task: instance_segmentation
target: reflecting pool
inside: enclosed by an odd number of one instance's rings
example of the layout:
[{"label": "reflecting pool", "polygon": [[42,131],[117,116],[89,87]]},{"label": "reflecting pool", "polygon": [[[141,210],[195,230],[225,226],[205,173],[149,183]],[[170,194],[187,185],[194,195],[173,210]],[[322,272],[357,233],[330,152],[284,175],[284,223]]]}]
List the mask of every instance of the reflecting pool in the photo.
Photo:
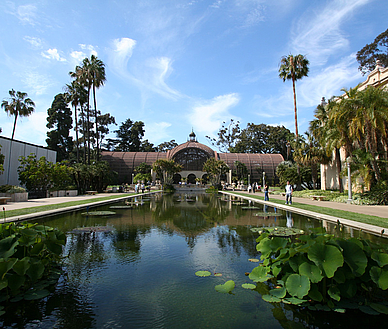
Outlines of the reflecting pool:
[{"label": "reflecting pool", "polygon": [[[387,316],[370,316],[357,311],[338,314],[331,312],[313,312],[286,305],[274,305],[263,301],[259,291],[242,289],[242,283],[253,283],[245,274],[258,265],[247,260],[260,257],[255,248],[257,235],[251,232],[251,227],[274,226],[291,226],[308,231],[323,225],[329,232],[345,236],[363,236],[381,243],[378,237],[366,236],[359,232],[345,228],[340,231],[333,225],[224,195],[204,194],[184,194],[164,195],[160,193],[131,199],[97,208],[93,208],[88,211],[115,211],[113,215],[89,216],[82,211],[49,218],[38,222],[58,228],[67,233],[67,243],[63,253],[66,271],[48,298],[38,301],[24,301],[7,306],[7,313],[0,318],[0,326],[7,328],[353,328],[362,327],[371,328],[380,323],[387,323]],[[213,287],[233,279],[237,285],[232,294],[218,293]],[[196,277],[195,271],[206,270],[222,276]]]}]

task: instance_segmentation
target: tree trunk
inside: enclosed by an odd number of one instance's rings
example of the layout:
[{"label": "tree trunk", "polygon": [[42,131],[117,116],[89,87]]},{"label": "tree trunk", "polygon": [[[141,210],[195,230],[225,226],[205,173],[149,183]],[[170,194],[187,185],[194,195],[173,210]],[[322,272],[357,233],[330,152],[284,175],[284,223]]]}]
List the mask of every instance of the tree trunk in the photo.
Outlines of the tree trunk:
[{"label": "tree trunk", "polygon": [[79,163],[79,148],[78,131],[78,121],[77,110],[77,106],[74,107],[75,113],[75,125],[76,141],[76,153],[77,163]]},{"label": "tree trunk", "polygon": [[93,88],[94,106],[95,123],[96,135],[96,145],[97,151],[96,156],[96,160],[99,161],[99,138],[98,129],[97,114],[96,101],[96,97],[95,92],[96,94],[95,86],[93,83]]},{"label": "tree trunk", "polygon": [[335,156],[337,171],[338,182],[339,188],[340,193],[343,193],[343,187],[341,175],[340,175],[342,167],[341,169],[341,167],[340,150],[337,148],[335,148]]}]

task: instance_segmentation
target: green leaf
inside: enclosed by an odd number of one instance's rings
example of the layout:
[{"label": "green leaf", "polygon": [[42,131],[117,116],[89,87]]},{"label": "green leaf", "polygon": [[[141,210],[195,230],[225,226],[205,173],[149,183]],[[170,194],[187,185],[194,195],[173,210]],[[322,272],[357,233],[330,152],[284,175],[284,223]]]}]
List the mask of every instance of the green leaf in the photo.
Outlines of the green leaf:
[{"label": "green leaf", "polygon": [[328,278],[333,277],[335,272],[337,268],[343,265],[344,261],[343,255],[337,247],[330,245],[319,244],[315,244],[311,246],[308,252],[308,258],[315,263]]},{"label": "green leaf", "polygon": [[256,285],[249,283],[245,283],[241,285],[243,286],[242,287],[245,289],[250,289],[252,290],[256,288]]},{"label": "green leaf", "polygon": [[278,303],[282,301],[282,300],[277,297],[270,295],[262,295],[262,299],[267,302],[274,303]]},{"label": "green leaf", "polygon": [[207,271],[198,271],[194,274],[197,276],[202,277],[206,277],[211,275],[211,272]]},{"label": "green leaf", "polygon": [[29,264],[30,259],[29,257],[25,257],[22,259],[17,261],[13,266],[13,270],[19,275],[25,275],[26,272],[30,266],[30,262]]},{"label": "green leaf", "polygon": [[6,259],[11,257],[15,253],[15,249],[19,243],[17,240],[17,238],[13,236],[10,236],[0,240],[0,259],[2,258]]},{"label": "green leaf", "polygon": [[377,262],[380,267],[382,267],[388,264],[388,254],[376,251],[372,253],[371,258]]},{"label": "green leaf", "polygon": [[286,298],[282,300],[284,303],[288,304],[299,305],[306,302],[306,300],[301,299],[293,297],[289,298]]},{"label": "green leaf", "polygon": [[277,250],[285,248],[287,244],[287,240],[283,238],[275,237],[271,238],[266,238],[260,241],[260,242],[256,247],[257,251],[261,252],[262,254],[261,258],[263,259],[268,257],[271,253],[277,251]]},{"label": "green leaf", "polygon": [[235,282],[232,280],[230,280],[223,284],[215,286],[215,290],[222,293],[230,293],[235,287]]},{"label": "green leaf", "polygon": [[264,282],[273,277],[269,273],[270,269],[267,267],[262,266],[258,266],[254,268],[249,275],[249,277],[252,281],[257,282]]},{"label": "green leaf", "polygon": [[47,297],[50,293],[48,290],[44,289],[42,290],[34,291],[30,291],[25,294],[24,297],[25,300],[35,300]]},{"label": "green leaf", "polygon": [[16,294],[20,288],[24,283],[26,278],[24,275],[13,274],[8,276],[8,285],[14,294]]},{"label": "green leaf", "polygon": [[368,261],[366,256],[359,244],[353,241],[348,240],[341,240],[337,241],[343,250],[343,256],[345,261],[349,266],[352,270],[355,276],[361,276],[365,271]]},{"label": "green leaf", "polygon": [[3,279],[8,271],[12,268],[17,261],[17,259],[15,258],[14,258],[6,260],[0,259],[0,279]]},{"label": "green leaf", "polygon": [[291,296],[295,296],[301,299],[308,294],[308,293],[310,289],[310,281],[308,277],[304,275],[295,274],[291,274],[287,279],[286,284],[286,288],[288,292]]},{"label": "green leaf", "polygon": [[321,274],[321,271],[316,265],[305,262],[299,266],[299,273],[300,275],[304,275],[308,277],[312,283],[317,283],[321,281],[323,277]]},{"label": "green leaf", "polygon": [[383,314],[388,314],[388,307],[386,305],[375,303],[370,303],[370,307],[376,311]]},{"label": "green leaf", "polygon": [[388,287],[388,271],[384,269],[374,266],[373,266],[369,272],[372,279],[377,285],[380,288],[384,290],[386,290]]},{"label": "green leaf", "polygon": [[340,294],[340,290],[335,286],[328,288],[328,295],[333,299],[337,301],[340,301],[341,297]]},{"label": "green leaf", "polygon": [[323,300],[323,297],[321,293],[318,289],[318,286],[314,284],[313,285],[312,284],[309,292],[308,295],[311,299],[315,301],[320,302]]},{"label": "green leaf", "polygon": [[44,272],[45,267],[44,266],[42,263],[43,262],[37,262],[39,263],[31,264],[29,268],[26,272],[29,277],[31,278],[32,282],[34,282],[41,278]]},{"label": "green leaf", "polygon": [[287,292],[285,287],[278,287],[280,288],[276,288],[269,291],[270,295],[275,296],[275,297],[280,298],[280,299],[285,297]]}]

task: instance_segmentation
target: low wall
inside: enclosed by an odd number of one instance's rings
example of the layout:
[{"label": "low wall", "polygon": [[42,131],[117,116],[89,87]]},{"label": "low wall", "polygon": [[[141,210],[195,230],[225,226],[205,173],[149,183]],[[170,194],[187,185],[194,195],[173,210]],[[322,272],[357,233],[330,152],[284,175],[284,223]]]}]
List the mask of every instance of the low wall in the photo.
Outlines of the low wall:
[{"label": "low wall", "polygon": [[23,192],[25,193],[0,193],[0,197],[11,197],[10,202],[19,202],[28,201],[28,192]]}]

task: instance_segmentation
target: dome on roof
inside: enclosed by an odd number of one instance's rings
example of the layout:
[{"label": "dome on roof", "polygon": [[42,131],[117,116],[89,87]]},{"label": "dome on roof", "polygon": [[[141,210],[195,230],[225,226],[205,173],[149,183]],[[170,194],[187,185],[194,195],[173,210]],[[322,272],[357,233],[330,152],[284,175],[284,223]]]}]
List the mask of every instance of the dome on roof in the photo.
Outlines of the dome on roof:
[{"label": "dome on roof", "polygon": [[189,141],[187,142],[179,145],[173,149],[169,151],[167,156],[170,160],[171,159],[176,155],[182,151],[186,149],[194,148],[195,149],[199,149],[203,151],[210,157],[215,157],[215,152],[209,147],[205,145],[195,141]]}]

